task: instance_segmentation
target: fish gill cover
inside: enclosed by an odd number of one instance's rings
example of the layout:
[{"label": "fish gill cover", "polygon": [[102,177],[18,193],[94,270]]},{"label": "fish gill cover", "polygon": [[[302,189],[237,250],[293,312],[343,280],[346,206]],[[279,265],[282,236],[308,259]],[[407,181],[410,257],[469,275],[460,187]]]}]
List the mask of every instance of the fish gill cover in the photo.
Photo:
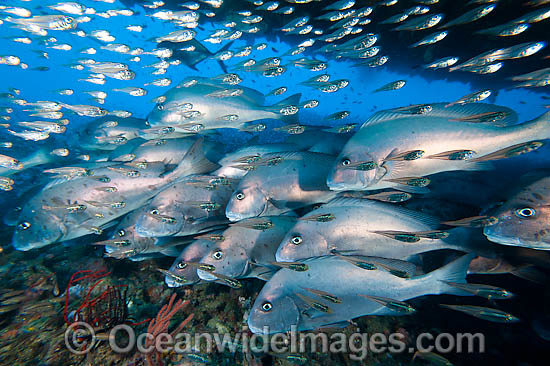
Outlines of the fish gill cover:
[{"label": "fish gill cover", "polygon": [[[130,365],[221,364],[409,364],[543,364],[549,338],[550,163],[549,62],[548,44],[550,0],[378,0],[183,1],[87,0],[76,2],[9,0],[0,4],[0,68],[3,74],[0,95],[0,201],[4,207],[0,261],[0,359],[7,364],[125,364]],[[244,340],[233,342],[233,350],[208,350],[200,342],[183,352],[114,351],[109,333],[123,325],[138,333],[151,333],[144,346],[152,346],[161,334],[200,333],[279,335],[292,331],[326,334],[397,336],[404,349],[358,355],[357,348],[337,351],[250,349]],[[425,332],[437,334],[481,333],[485,346],[467,354],[456,349],[421,350],[416,340]],[[69,343],[68,330],[79,330]]]}]

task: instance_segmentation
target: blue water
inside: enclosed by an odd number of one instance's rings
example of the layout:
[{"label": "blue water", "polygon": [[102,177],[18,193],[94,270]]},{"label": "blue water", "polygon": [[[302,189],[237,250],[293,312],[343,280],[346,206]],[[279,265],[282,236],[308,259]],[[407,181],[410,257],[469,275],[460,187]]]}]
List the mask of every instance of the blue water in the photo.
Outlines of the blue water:
[{"label": "blue water", "polygon": [[[456,70],[451,81],[447,69],[418,73],[418,62],[411,60],[408,68],[403,67],[403,60],[395,68],[391,58],[384,66],[376,68],[353,67],[353,61],[337,60],[315,52],[317,45],[303,55],[291,57],[282,55],[310,36],[288,37],[279,32],[277,36],[265,37],[261,34],[245,36],[232,42],[231,50],[263,43],[269,45],[263,50],[253,50],[249,57],[231,59],[225,62],[229,71],[239,74],[243,80],[241,85],[255,89],[265,94],[283,85],[289,89],[284,95],[266,97],[266,105],[274,104],[295,93],[302,93],[301,101],[316,100],[320,102],[316,108],[299,110],[298,122],[305,125],[332,126],[354,123],[359,125],[376,111],[415,104],[451,102],[467,94],[481,90],[478,77],[474,83],[470,74]],[[208,77],[224,73],[217,61],[210,59],[198,64],[196,71],[184,65],[170,66],[164,75],[151,75],[153,68],[147,66],[161,61],[153,55],[138,55],[140,62],[130,62],[131,56],[101,49],[106,43],[87,37],[79,37],[68,31],[49,31],[47,37],[55,37],[58,44],[67,43],[73,47],[70,51],[55,50],[40,44],[42,38],[28,35],[5,21],[0,26],[0,55],[15,55],[30,67],[25,70],[17,66],[0,65],[0,93],[10,92],[9,87],[21,90],[19,97],[29,102],[44,101],[56,101],[74,105],[95,105],[110,110],[123,110],[131,112],[133,117],[145,119],[156,104],[152,100],[162,95],[186,78],[195,76]],[[79,24],[78,29],[88,34],[94,30],[108,30],[116,39],[113,43],[120,43],[150,51],[157,47],[154,38],[182,28],[148,16],[153,12],[135,4],[129,7],[117,1],[113,4],[87,0],[81,0],[82,4],[95,8],[97,12],[115,8],[129,8],[135,13],[129,17],[120,15],[106,19],[91,14],[92,22]],[[486,102],[509,107],[518,113],[519,123],[531,120],[548,111],[548,90],[508,89],[491,89],[497,74],[488,78],[484,88],[493,90],[493,94]],[[0,149],[0,153],[21,159],[40,147],[78,149],[79,142],[74,134],[94,118],[74,116],[67,110],[62,110],[69,121],[66,134],[52,135],[48,140],[35,142],[22,140],[0,129],[0,141],[13,141],[13,149]],[[547,167],[550,162],[550,149],[546,146],[529,155],[496,163],[497,171],[485,173],[488,180],[502,179],[502,182],[516,182],[521,175],[531,170]],[[105,85],[97,85],[78,80],[88,78],[88,70],[79,71],[68,67],[79,59],[125,63],[137,74],[134,80],[124,81],[107,78]],[[233,65],[249,58],[259,60],[275,56],[282,57],[286,70],[282,76],[267,78],[258,73],[232,69]],[[350,81],[347,87],[334,93],[325,93],[299,83],[322,73],[330,74],[331,80],[346,79]],[[22,204],[16,198],[34,184],[27,179],[31,176],[26,173],[14,177],[15,183],[13,191],[0,191],[0,204]],[[45,6],[58,3],[50,0],[17,1],[9,0],[2,5],[26,7],[34,14],[56,14]],[[289,62],[300,57],[312,58],[329,62],[326,70],[315,72],[294,66]],[[224,130],[218,139],[233,147],[250,139],[254,134]],[[14,108],[10,121],[1,121],[16,126],[17,121],[32,121],[22,106],[11,104],[8,99],[1,99],[0,106]],[[222,26],[201,15],[200,28],[195,28],[197,40],[203,40]],[[399,79],[406,80],[406,85],[398,90],[373,93],[375,89]],[[135,97],[112,89],[130,87],[144,87],[148,92],[147,96]],[[286,135],[267,131],[258,134],[261,142],[281,141]],[[85,91],[106,91],[107,97],[104,104],[98,105]],[[329,115],[344,110],[351,112],[350,116],[342,120],[328,122],[325,118]],[[521,69],[521,61],[509,61],[504,67],[508,72],[517,68],[517,74],[533,71]],[[161,87],[145,84],[160,78],[172,78],[171,87]],[[27,37],[34,39],[30,45],[13,42],[13,37]],[[213,54],[229,41],[224,41],[220,44],[204,44]],[[140,34],[125,29],[128,25],[140,25],[145,28]],[[59,95],[55,90],[73,88],[74,94],[69,96]],[[84,54],[79,51],[91,47],[98,51],[95,55]],[[496,41],[487,41],[484,51],[496,48]],[[384,55],[385,35],[381,34],[379,45],[383,48],[379,55]],[[35,71],[30,69],[41,66],[49,67],[49,71]],[[270,121],[269,128],[280,126],[281,122]],[[37,50],[48,53],[49,59],[43,58]],[[39,175],[42,167],[36,167],[32,174]],[[461,48],[461,54],[469,51],[466,46]],[[2,241],[9,242],[11,238],[7,235]],[[371,31],[366,25],[364,33]],[[294,15],[284,17],[289,21]],[[6,17],[0,12],[0,19]],[[488,207],[479,207],[480,211]],[[12,230],[5,227],[5,232]]]}]

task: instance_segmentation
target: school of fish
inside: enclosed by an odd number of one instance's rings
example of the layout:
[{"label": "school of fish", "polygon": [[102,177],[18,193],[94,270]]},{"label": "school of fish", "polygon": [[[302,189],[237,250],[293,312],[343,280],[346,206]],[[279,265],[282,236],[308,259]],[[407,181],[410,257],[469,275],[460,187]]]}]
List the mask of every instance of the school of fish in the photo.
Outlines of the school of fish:
[{"label": "school of fish", "polygon": [[[0,190],[18,199],[5,211],[4,224],[14,226],[12,245],[17,250],[28,251],[96,235],[93,245],[105,247],[105,256],[138,261],[163,256],[176,257],[171,268],[159,268],[169,288],[212,282],[240,289],[243,279],[254,278],[266,281],[248,315],[248,328],[255,333],[287,332],[294,326],[301,331],[344,325],[361,316],[410,314],[416,310],[405,301],[425,295],[481,296],[492,300],[512,297],[506,289],[466,281],[467,274],[488,273],[499,265],[499,252],[509,246],[538,251],[550,250],[550,172],[540,170],[517,182],[517,190],[500,205],[479,208],[478,216],[462,218],[438,217],[402,206],[428,194],[434,174],[498,170],[498,163],[540,150],[550,138],[550,111],[530,121],[520,121],[512,108],[486,103],[493,91],[481,90],[447,102],[406,105],[375,112],[367,120],[351,124],[350,112],[334,110],[316,125],[300,119],[300,111],[317,107],[323,100],[311,99],[302,93],[290,93],[294,85],[280,86],[272,90],[256,90],[247,78],[274,78],[299,68],[307,77],[294,82],[311,89],[313,95],[337,92],[352,83],[346,79],[334,79],[326,72],[329,63],[345,61],[359,70],[388,66],[392,60],[382,52],[380,34],[368,32],[374,24],[415,37],[409,47],[434,47],[457,28],[488,16],[500,6],[499,1],[470,0],[461,16],[450,20],[437,10],[438,0],[379,0],[363,6],[361,1],[242,1],[242,9],[221,12],[224,0],[203,0],[174,4],[157,1],[132,2],[132,9],[115,0],[39,3],[35,0],[0,5],[0,27],[9,32],[12,47],[0,56],[1,70],[48,73],[54,65],[79,74],[73,84],[44,92],[39,99],[26,100],[25,91],[12,87],[1,94]],[[422,65],[433,72],[468,72],[478,75],[495,74],[509,61],[537,56],[547,45],[544,39],[498,48],[499,39],[514,37],[550,18],[548,1],[531,1],[531,11],[504,24],[476,32],[491,38],[487,51],[464,61],[453,55]],[[493,307],[443,305],[485,320],[503,323],[518,321],[516,316]],[[269,46],[265,43],[234,46],[268,32],[276,32],[292,48],[261,59],[255,55]],[[513,87],[538,89],[550,85],[550,67],[511,77]],[[427,252],[452,250],[437,269],[425,273],[422,258]],[[407,86],[407,80],[397,80],[381,86],[357,85],[375,93],[391,93]],[[126,94],[133,102],[108,110],[111,95]],[[376,12],[405,4],[409,9],[376,21]],[[146,115],[133,114],[134,102],[145,106],[149,94],[155,95]],[[150,33],[140,14],[166,30],[165,34]],[[198,68],[212,60],[219,73],[207,76]],[[134,36],[135,44],[117,43],[118,31]],[[27,60],[17,52],[20,47],[31,49],[35,57]],[[175,67],[182,71],[178,80],[162,76]],[[26,146],[26,157],[11,157],[20,146]],[[223,141],[239,135],[238,143],[224,145]],[[205,35],[204,24],[214,24],[214,31]],[[278,137],[272,141],[261,136],[268,133]],[[105,30],[107,22],[119,24]],[[517,274],[517,266],[506,271]],[[95,90],[77,91],[90,86]]]}]

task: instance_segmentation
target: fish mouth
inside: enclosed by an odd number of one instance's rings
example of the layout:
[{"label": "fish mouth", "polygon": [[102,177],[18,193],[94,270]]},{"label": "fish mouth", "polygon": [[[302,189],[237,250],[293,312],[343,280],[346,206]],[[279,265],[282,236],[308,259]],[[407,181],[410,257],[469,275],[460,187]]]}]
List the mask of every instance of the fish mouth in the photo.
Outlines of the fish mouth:
[{"label": "fish mouth", "polygon": [[229,221],[234,222],[242,220],[246,218],[244,215],[234,212],[226,211],[226,217],[227,217]]},{"label": "fish mouth", "polygon": [[[265,314],[257,308],[258,302],[255,302],[252,310],[249,314],[247,323],[250,331],[255,334],[270,334],[287,332],[292,330],[293,326],[298,327],[301,321],[301,313],[293,298],[286,295],[280,298],[279,306],[284,307],[286,310],[280,313],[275,319],[271,317],[272,325],[262,324],[261,320]],[[285,323],[281,317],[288,318],[289,313],[297,315],[294,319],[290,320],[290,323]],[[259,325],[255,322],[254,318],[260,319]],[[290,319],[284,319],[288,321]]]},{"label": "fish mouth", "polygon": [[175,280],[173,277],[169,276],[165,276],[165,284],[170,288],[175,288],[184,286],[185,284],[182,283]]},{"label": "fish mouth", "polygon": [[[254,334],[264,334],[263,328],[258,328],[253,325],[249,322],[248,325],[249,330]],[[269,334],[270,333],[265,333],[265,334]]]},{"label": "fish mouth", "polygon": [[347,190],[347,186],[345,182],[342,181],[342,182],[333,181],[330,177],[328,177],[326,183],[329,189],[333,191],[342,191]]},{"label": "fish mouth", "polygon": [[354,183],[350,181],[342,180],[335,181],[330,177],[328,177],[326,183],[329,190],[334,191],[349,191],[364,190],[366,187],[360,182]]},{"label": "fish mouth", "polygon": [[12,240],[12,245],[16,250],[23,251],[27,251],[40,248],[59,242],[64,235],[61,231],[56,238],[49,239],[45,241],[19,241],[15,236]]},{"label": "fish mouth", "polygon": [[284,262],[289,261],[289,262],[293,261],[293,253],[292,248],[288,245],[292,245],[290,244],[280,245],[276,252],[275,257],[276,261],[280,262]]},{"label": "fish mouth", "polygon": [[197,268],[197,273],[198,277],[202,280],[209,281],[209,282],[216,281],[218,278],[211,274],[210,272],[198,269]]},{"label": "fish mouth", "polygon": [[510,246],[523,247],[532,249],[545,250],[550,250],[550,244],[538,241],[525,241],[518,237],[514,237],[504,236],[493,233],[483,232],[489,241],[502,245]]},{"label": "fish mouth", "polygon": [[503,245],[516,246],[522,246],[521,242],[520,242],[519,238],[515,238],[502,236],[495,234],[491,234],[485,233],[485,235],[489,241]]}]

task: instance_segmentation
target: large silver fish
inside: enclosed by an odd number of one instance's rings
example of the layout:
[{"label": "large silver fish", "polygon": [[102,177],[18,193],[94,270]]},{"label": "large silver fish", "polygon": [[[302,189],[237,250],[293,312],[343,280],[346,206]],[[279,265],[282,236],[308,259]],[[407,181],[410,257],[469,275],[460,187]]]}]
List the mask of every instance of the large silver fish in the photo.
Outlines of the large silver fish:
[{"label": "large silver fish", "polygon": [[334,156],[309,152],[293,152],[291,153],[277,153],[264,156],[262,160],[252,163],[262,165],[245,165],[245,167],[254,168],[241,180],[226,207],[226,216],[231,221],[238,221],[246,218],[279,214],[315,203],[326,202],[335,197],[335,192],[329,191],[323,179],[328,172]]},{"label": "large silver fish", "polygon": [[550,250],[550,173],[546,171],[544,176],[540,177],[526,186],[513,196],[501,206],[496,209],[490,214],[498,219],[498,224],[485,227],[484,233],[489,240],[498,244],[525,247],[535,249]]},{"label": "large silver fish", "polygon": [[181,86],[172,88],[165,96],[165,101],[156,105],[156,106],[146,119],[152,128],[164,126],[170,126],[178,132],[199,132],[203,130],[222,128],[244,128],[247,123],[262,119],[288,120],[297,112],[297,108],[301,94],[296,94],[272,106],[264,106],[265,99],[264,95],[257,91],[246,87],[227,85],[215,80],[199,78],[195,78]]},{"label": "large silver fish", "polygon": [[405,259],[416,254],[439,249],[452,249],[466,251],[465,247],[461,244],[467,240],[467,230],[460,228],[449,232],[437,231],[439,221],[431,216],[394,205],[365,199],[345,198],[336,199],[310,212],[298,220],[296,224],[287,234],[282,241],[276,255],[277,261],[294,261],[312,257],[329,255],[334,251],[356,255],[373,256],[401,259]]},{"label": "large silver fish", "polygon": [[[223,239],[215,244],[207,254],[202,258],[201,263],[215,266],[215,273],[234,278],[264,277],[262,275],[279,269],[272,264],[275,260],[275,253],[283,237],[296,221],[295,217],[281,216],[267,216],[260,219],[255,218],[243,220],[232,225],[222,233]],[[207,271],[198,270],[197,274],[202,280],[214,281],[218,279]]]},{"label": "large silver fish", "polygon": [[[196,137],[185,137],[174,139],[161,139],[145,141],[139,139],[137,146],[133,143],[123,145],[115,150],[110,154],[110,160],[119,161],[148,162],[163,162],[166,164],[172,164],[177,165],[182,159],[197,139]],[[206,158],[211,161],[217,161],[221,155],[219,144],[204,139],[203,144],[203,148]]]},{"label": "large silver fish", "polygon": [[179,256],[165,274],[165,282],[168,287],[178,287],[195,284],[201,281],[197,274],[197,267],[201,260],[210,250],[216,243],[217,239],[221,236],[221,232],[212,232],[204,235],[205,238],[201,238],[193,241],[188,246],[184,248]]},{"label": "large silver fish", "polygon": [[[394,187],[399,189],[415,191],[426,181],[413,179],[444,171],[489,169],[491,165],[487,161],[517,155],[541,146],[539,141],[550,138],[550,111],[532,121],[517,125],[498,127],[491,121],[482,123],[480,117],[493,113],[498,114],[498,107],[476,104],[463,106],[454,106],[448,111],[438,103],[429,113],[409,115],[393,111],[379,112],[369,119],[347,144],[336,160],[327,179],[328,186],[333,190],[370,190]],[[504,119],[508,118],[504,112]]]},{"label": "large silver fish", "polygon": [[135,222],[142,213],[143,209],[139,209],[130,213],[123,218],[115,228],[109,240],[95,243],[95,245],[105,245],[105,251],[107,256],[119,259],[127,258],[133,261],[139,261],[164,255],[168,256],[177,257],[181,252],[181,246],[189,243],[192,239],[185,240],[182,238],[159,238],[145,237],[138,234],[135,229]]},{"label": "large silver fish", "polygon": [[224,213],[226,205],[233,191],[234,184],[220,185],[209,185],[207,181],[194,181],[190,180],[173,184],[155,196],[146,209],[138,219],[136,225],[136,231],[142,236],[182,236],[195,234],[229,223]]},{"label": "large silver fish", "polygon": [[308,267],[307,271],[299,272],[288,269],[280,269],[265,285],[256,299],[248,319],[249,329],[254,333],[275,333],[291,331],[291,326],[295,325],[297,331],[310,330],[329,325],[341,323],[365,315],[399,315],[377,302],[359,295],[375,296],[402,301],[429,294],[452,294],[461,295],[466,293],[444,282],[453,282],[464,283],[471,256],[465,256],[425,275],[406,279],[398,277],[383,269],[367,270],[359,267],[341,258],[334,256],[328,256],[305,261]]},{"label": "large silver fish", "polygon": [[25,170],[35,166],[42,165],[53,162],[60,159],[54,155],[49,153],[47,149],[42,148],[27,156],[18,161],[23,165],[21,169],[16,170],[5,167],[0,167],[0,176],[8,176],[19,173]]},{"label": "large silver fish", "polygon": [[272,144],[252,145],[246,146],[226,154],[223,158],[218,161],[218,163],[221,167],[213,173],[220,176],[232,178],[241,178],[248,172],[235,166],[243,163],[252,162],[263,157],[265,155],[280,152],[294,151],[301,150],[299,147],[293,144],[285,143],[278,143],[276,144]]},{"label": "large silver fish", "polygon": [[140,136],[140,130],[146,128],[145,120],[130,117],[128,118],[121,118],[113,116],[106,116],[98,119],[95,119],[82,128],[78,129],[78,145],[82,148],[92,150],[114,150],[118,147],[127,143],[127,142]]},{"label": "large silver fish", "polygon": [[100,234],[105,226],[117,218],[144,205],[151,198],[168,186],[191,174],[204,173],[213,169],[217,166],[206,159],[202,152],[202,140],[198,140],[175,169],[167,173],[165,163],[149,163],[145,169],[136,168],[124,164],[104,167],[93,170],[83,170],[87,175],[71,179],[54,181],[25,204],[20,216],[20,221],[16,227],[12,242],[14,247],[19,250],[28,250],[45,246],[56,242],[73,239],[92,233]]}]

